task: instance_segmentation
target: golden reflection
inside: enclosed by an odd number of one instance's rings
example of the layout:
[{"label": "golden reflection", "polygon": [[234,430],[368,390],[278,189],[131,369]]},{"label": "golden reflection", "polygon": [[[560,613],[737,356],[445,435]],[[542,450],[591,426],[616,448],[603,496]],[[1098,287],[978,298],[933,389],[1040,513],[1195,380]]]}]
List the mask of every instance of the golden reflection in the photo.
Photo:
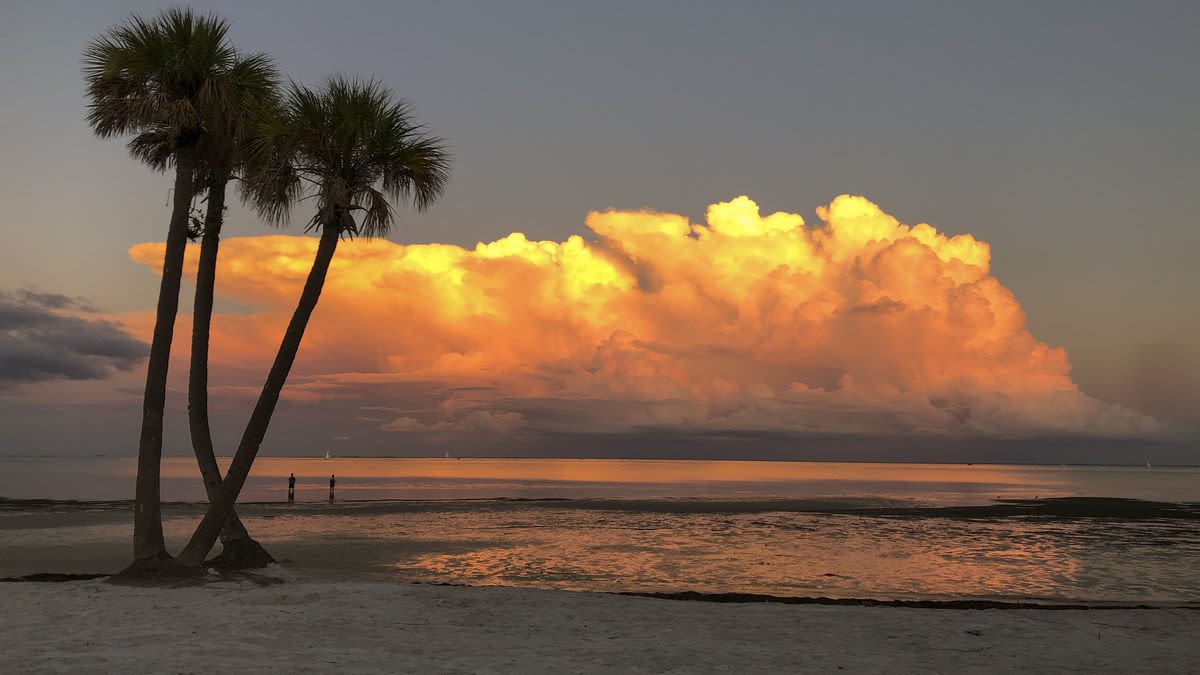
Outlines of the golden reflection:
[{"label": "golden reflection", "polygon": [[[1107,543],[1078,536],[1088,526],[1072,525],[1069,532],[1055,532],[1056,526],[1033,523],[957,522],[938,519],[894,519],[785,513],[738,515],[636,513],[546,512],[530,510],[510,512],[478,522],[447,516],[439,518],[439,534],[424,529],[434,521],[417,525],[418,535],[439,540],[435,550],[400,552],[388,569],[406,579],[470,584],[546,587],[576,590],[737,592],[803,596],[898,598],[1084,599],[1125,597],[1122,585],[1145,570],[1136,553],[1130,553],[1122,570],[1112,560],[1092,562],[1092,577],[1084,560]],[[1186,566],[1180,561],[1157,569],[1160,598],[1182,591],[1164,589],[1186,582]]]}]

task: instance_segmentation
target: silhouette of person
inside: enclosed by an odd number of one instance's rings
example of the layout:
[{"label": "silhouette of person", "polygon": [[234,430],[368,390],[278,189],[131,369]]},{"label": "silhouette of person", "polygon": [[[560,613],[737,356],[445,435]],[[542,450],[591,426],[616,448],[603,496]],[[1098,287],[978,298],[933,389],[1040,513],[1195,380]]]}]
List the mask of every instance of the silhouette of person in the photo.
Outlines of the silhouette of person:
[{"label": "silhouette of person", "polygon": [[288,501],[291,502],[295,500],[295,490],[296,478],[293,472],[289,477],[288,482]]},{"label": "silhouette of person", "polygon": [[329,483],[329,500],[332,501],[334,500],[334,490],[336,482],[336,479],[334,475],[331,475]]}]

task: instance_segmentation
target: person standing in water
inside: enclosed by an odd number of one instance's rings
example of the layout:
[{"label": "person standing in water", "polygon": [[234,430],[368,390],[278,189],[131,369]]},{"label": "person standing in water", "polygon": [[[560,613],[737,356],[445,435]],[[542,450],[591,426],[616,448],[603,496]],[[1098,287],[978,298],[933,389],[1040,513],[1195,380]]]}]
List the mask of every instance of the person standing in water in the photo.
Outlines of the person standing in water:
[{"label": "person standing in water", "polygon": [[329,500],[332,501],[334,500],[334,490],[336,482],[336,479],[334,475],[331,475],[329,483]]},{"label": "person standing in water", "polygon": [[295,489],[296,479],[293,472],[289,477],[288,482],[288,502],[294,502],[295,498]]}]

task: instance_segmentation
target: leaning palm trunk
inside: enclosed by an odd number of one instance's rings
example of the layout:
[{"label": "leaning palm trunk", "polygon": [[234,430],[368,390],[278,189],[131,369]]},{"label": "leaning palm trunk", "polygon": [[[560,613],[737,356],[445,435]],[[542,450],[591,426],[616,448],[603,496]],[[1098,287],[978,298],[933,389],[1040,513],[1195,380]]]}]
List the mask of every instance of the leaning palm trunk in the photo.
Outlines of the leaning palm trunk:
[{"label": "leaning palm trunk", "polygon": [[[227,178],[215,175],[208,187],[208,202],[200,250],[194,307],[188,399],[189,423],[192,445],[210,504],[218,499],[222,479],[213,448],[208,411],[208,357],[217,261],[225,198]],[[235,512],[231,512],[221,531],[222,553],[216,562],[225,568],[244,568],[263,567],[275,561],[248,533]]]},{"label": "leaning palm trunk", "polygon": [[321,236],[314,261],[296,309],[283,338],[275,359],[232,462],[219,490],[187,545],[176,560],[182,568],[195,568],[202,564],[206,555],[215,543],[224,525],[233,513],[236,500],[246,480],[264,438],[273,413],[301,343],[305,329],[319,299],[328,270],[339,240],[339,223],[331,217],[323,223]]},{"label": "leaning palm trunk", "polygon": [[182,148],[177,152],[172,213],[167,236],[155,327],[152,340],[145,388],[135,493],[134,538],[134,562],[126,571],[132,574],[157,567],[170,557],[165,548],[162,530],[160,495],[160,470],[167,375],[188,233],[187,223],[194,191],[194,157],[191,150]]}]

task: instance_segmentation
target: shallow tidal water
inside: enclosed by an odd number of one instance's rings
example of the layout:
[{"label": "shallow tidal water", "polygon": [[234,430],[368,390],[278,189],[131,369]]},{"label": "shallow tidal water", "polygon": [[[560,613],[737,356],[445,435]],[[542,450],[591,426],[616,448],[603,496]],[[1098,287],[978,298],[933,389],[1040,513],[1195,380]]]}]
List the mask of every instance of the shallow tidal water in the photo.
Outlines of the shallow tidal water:
[{"label": "shallow tidal water", "polygon": [[[615,460],[261,458],[239,508],[249,529],[286,565],[310,576],[615,591],[689,591],[891,599],[981,599],[1160,604],[1200,602],[1200,468],[1180,468]],[[0,577],[41,572],[116,571],[129,559],[133,459],[0,458]],[[170,458],[164,461],[165,530],[173,548],[180,547],[201,512],[202,489],[192,459]],[[298,477],[298,502],[285,503],[286,476],[293,471]],[[328,502],[328,475],[338,475],[336,501]]]}]

